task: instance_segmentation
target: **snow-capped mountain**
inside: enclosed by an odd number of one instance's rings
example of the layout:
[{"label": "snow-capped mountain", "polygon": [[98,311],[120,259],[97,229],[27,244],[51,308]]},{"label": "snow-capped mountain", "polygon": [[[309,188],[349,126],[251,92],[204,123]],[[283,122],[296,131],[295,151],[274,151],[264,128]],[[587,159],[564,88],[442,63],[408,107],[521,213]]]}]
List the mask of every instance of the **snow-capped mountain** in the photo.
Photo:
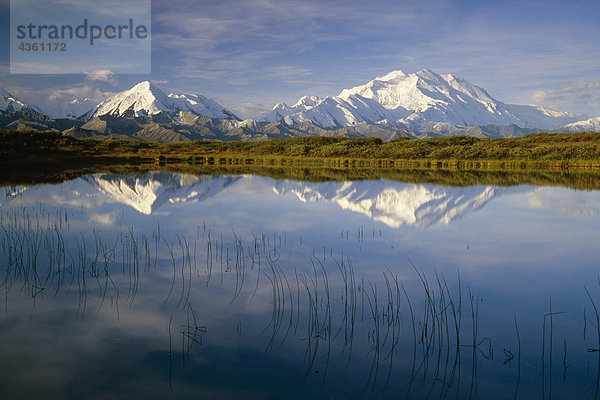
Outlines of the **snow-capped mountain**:
[{"label": "snow-capped mountain", "polygon": [[[90,96],[75,97],[70,91],[61,91],[33,100],[38,106],[28,105],[0,88],[0,111],[11,111],[11,115],[2,121],[2,127],[12,129],[59,130],[68,135],[85,138],[121,138],[128,136],[143,140],[163,142],[205,139],[230,140],[265,140],[271,138],[316,135],[329,136],[368,137],[373,136],[388,140],[404,135],[415,137],[448,136],[462,134],[484,137],[507,137],[520,136],[540,130],[596,130],[593,119],[568,126],[581,118],[569,113],[536,106],[506,104],[496,100],[483,89],[451,74],[441,75],[429,70],[422,70],[414,73],[395,71],[374,79],[366,84],[343,90],[338,95],[321,98],[314,96],[304,96],[291,106],[279,103],[256,121],[243,121],[231,111],[212,100],[197,94],[168,94],[149,81],[141,82],[133,87],[107,98],[107,94],[93,90]],[[249,110],[249,106],[244,103],[240,109]]]},{"label": "snow-capped mountain", "polygon": [[600,117],[591,118],[583,121],[580,121],[568,124],[563,127],[563,129],[569,132],[578,132],[591,131],[600,132]]},{"label": "snow-capped mountain", "polygon": [[119,93],[107,99],[96,106],[85,115],[86,119],[107,115],[118,117],[131,116],[137,117],[154,115],[163,112],[171,113],[188,112],[198,115],[204,115],[212,118],[233,119],[240,120],[237,116],[214,101],[203,96],[195,94],[176,94],[172,93],[168,95],[155,85],[147,81],[143,81],[130,89]]},{"label": "snow-capped mountain", "polygon": [[289,125],[305,122],[310,122],[322,127],[337,127],[348,126],[363,122],[374,122],[395,121],[407,115],[407,111],[389,110],[374,100],[354,95],[345,98],[337,97],[328,97],[321,99],[315,96],[304,96],[297,103],[290,107],[283,103],[279,103],[269,112],[260,119],[270,122],[276,122],[283,119]]},{"label": "snow-capped mountain", "polygon": [[54,119],[66,118],[75,119],[81,116],[100,103],[101,100],[90,98],[82,98],[75,96],[53,95],[46,100],[42,101],[37,104],[42,113]]},{"label": "snow-capped mountain", "polygon": [[365,84],[344,90],[337,96],[329,96],[323,99],[306,96],[290,107],[283,103],[279,103],[261,119],[272,122],[284,119],[288,124],[309,121],[323,127],[334,127],[347,126],[361,122],[380,123],[384,122],[419,129],[428,123],[447,123],[457,126],[496,125],[516,125],[521,127],[545,129],[555,129],[575,120],[574,115],[537,106],[509,105],[496,100],[483,89],[451,74],[441,75],[427,69],[408,74],[399,70],[377,78]]},{"label": "snow-capped mountain", "polygon": [[29,109],[33,109],[37,111],[35,108],[28,105],[23,102],[15,97],[3,88],[0,88],[0,111],[5,111],[9,112],[18,111],[23,111]]}]

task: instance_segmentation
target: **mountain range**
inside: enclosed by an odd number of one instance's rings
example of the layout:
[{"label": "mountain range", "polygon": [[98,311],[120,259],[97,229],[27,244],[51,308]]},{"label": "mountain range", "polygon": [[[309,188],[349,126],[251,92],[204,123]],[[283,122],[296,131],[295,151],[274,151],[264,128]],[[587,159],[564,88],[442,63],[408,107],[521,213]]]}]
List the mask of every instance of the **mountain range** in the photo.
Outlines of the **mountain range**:
[{"label": "mountain range", "polygon": [[44,108],[24,102],[0,88],[0,127],[9,129],[59,130],[67,135],[86,138],[129,138],[152,141],[182,141],[202,139],[235,140],[263,140],[271,138],[313,135],[359,137],[373,136],[388,140],[401,136],[418,137],[463,134],[481,137],[507,137],[520,136],[537,131],[570,131],[599,130],[600,117],[582,121],[572,113],[535,106],[505,104],[495,99],[482,88],[451,74],[441,75],[426,69],[410,74],[399,70],[377,78],[365,84],[342,90],[338,95],[321,98],[314,96],[303,96],[292,107],[280,102],[270,111],[255,120],[242,120],[231,111],[214,101],[199,94],[168,94],[149,81],[142,82],[99,103],[89,99],[57,97],[54,103],[47,98]]},{"label": "mountain range", "polygon": [[383,123],[414,128],[420,131],[429,124],[447,124],[457,127],[466,127],[480,125],[496,125],[500,126],[515,125],[522,128],[557,129],[570,122],[574,122],[575,116],[571,113],[555,111],[537,106],[521,106],[505,104],[494,99],[483,89],[451,74],[441,75],[429,70],[422,70],[408,75],[402,71],[394,71],[384,76],[376,78],[366,84],[343,90],[338,96],[321,99],[314,96],[304,96],[297,103],[290,107],[281,102],[262,118],[272,122],[282,119],[289,123],[309,121],[323,127],[335,127],[351,125],[362,122],[373,123]]}]

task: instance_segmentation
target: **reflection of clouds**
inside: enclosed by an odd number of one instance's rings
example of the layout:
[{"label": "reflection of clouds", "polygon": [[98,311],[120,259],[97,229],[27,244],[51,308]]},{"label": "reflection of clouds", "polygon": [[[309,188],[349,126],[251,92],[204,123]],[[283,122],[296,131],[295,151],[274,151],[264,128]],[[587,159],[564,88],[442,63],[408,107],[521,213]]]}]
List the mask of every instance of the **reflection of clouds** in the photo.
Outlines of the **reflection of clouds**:
[{"label": "reflection of clouds", "polygon": [[528,200],[530,207],[538,209],[546,208],[563,215],[567,215],[578,218],[592,217],[600,215],[600,191],[589,192],[575,191],[567,191],[566,189],[548,188],[537,188],[528,194]]},{"label": "reflection of clouds", "polygon": [[[10,294],[8,312],[1,315],[3,345],[0,366],[3,372],[3,382],[6,378],[12,383],[1,392],[9,398],[57,398],[72,390],[82,391],[82,382],[91,385],[98,384],[99,379],[113,379],[116,385],[122,385],[129,380],[126,375],[121,377],[114,375],[119,372],[137,368],[136,379],[147,379],[148,387],[152,387],[152,378],[143,374],[146,357],[149,352],[158,352],[168,346],[168,333],[165,328],[169,322],[169,316],[159,312],[137,308],[133,312],[123,305],[118,313],[108,300],[99,311],[96,297],[89,292],[90,307],[84,318],[76,318],[77,306],[77,294],[65,298],[61,292],[58,297],[47,296],[36,299],[36,307],[32,309],[31,299]],[[108,395],[102,387],[93,390]],[[96,376],[99,370],[103,372],[101,377]]]},{"label": "reflection of clouds", "polygon": [[[260,335],[240,336],[234,332],[235,322],[247,318],[250,322],[244,324],[244,334],[252,327],[252,333],[260,332],[268,324],[272,308],[270,301],[273,290],[268,283],[256,288],[252,285],[245,285],[236,304],[231,301],[237,286],[234,273],[229,273],[220,282],[216,276],[212,287],[205,283],[206,275],[189,275],[193,282],[188,291],[181,289],[182,278],[178,276],[174,291],[171,286],[172,270],[168,262],[160,264],[157,270],[141,272],[138,282],[131,282],[131,276],[122,275],[120,266],[112,265],[112,277],[104,300],[103,279],[94,278],[85,270],[89,285],[85,297],[85,313],[81,313],[81,286],[72,287],[66,284],[57,289],[58,281],[46,282],[46,290],[32,300],[27,291],[14,288],[6,293],[6,312],[0,313],[0,335],[3,339],[3,348],[0,358],[0,368],[3,372],[2,382],[11,382],[1,392],[9,398],[64,397],[59,395],[73,390],[106,398],[114,389],[123,398],[166,398],[171,396],[169,383],[163,371],[169,369],[169,351],[179,360],[184,352],[197,350],[200,345],[204,351],[220,346],[227,348],[243,347],[262,353],[265,341]],[[182,333],[194,328],[195,324],[208,329],[199,333],[202,337],[199,343],[190,343]],[[194,357],[195,365],[204,354],[196,351]],[[92,226],[82,233],[89,238],[92,234]],[[173,290],[167,302],[162,303],[169,293],[169,289]],[[131,298],[133,286],[136,291],[135,300]],[[184,295],[186,307],[179,305]],[[73,241],[65,243],[73,250]],[[198,394],[195,384],[190,391]],[[166,253],[166,245],[161,247],[161,253]],[[178,396],[183,388],[177,384]],[[176,381],[182,377],[174,375],[172,380]],[[214,357],[202,362],[214,362]],[[175,238],[169,237],[165,241],[172,242]]]},{"label": "reflection of clouds", "polygon": [[81,177],[71,181],[66,181],[58,185],[41,184],[32,186],[22,186],[6,192],[6,197],[0,204],[2,206],[28,206],[42,203],[62,207],[73,207],[87,209],[94,209],[104,204],[107,200],[104,195],[100,195],[95,191],[90,191],[89,184],[84,181]]},{"label": "reflection of clouds", "polygon": [[115,222],[117,216],[117,212],[112,212],[110,213],[91,213],[89,216],[89,222],[101,225],[113,225]]}]

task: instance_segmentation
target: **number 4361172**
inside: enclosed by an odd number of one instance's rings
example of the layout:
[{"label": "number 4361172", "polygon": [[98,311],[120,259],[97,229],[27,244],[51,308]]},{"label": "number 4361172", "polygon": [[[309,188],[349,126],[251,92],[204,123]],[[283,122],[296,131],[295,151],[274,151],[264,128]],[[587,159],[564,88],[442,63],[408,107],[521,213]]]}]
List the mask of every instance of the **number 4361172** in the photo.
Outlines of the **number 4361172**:
[{"label": "number 4361172", "polygon": [[50,42],[44,43],[46,42],[39,43],[21,42],[18,48],[20,51],[33,52],[39,52],[37,51],[44,52],[44,51],[51,52],[57,52],[61,51],[62,52],[66,51],[66,43],[56,42]]}]

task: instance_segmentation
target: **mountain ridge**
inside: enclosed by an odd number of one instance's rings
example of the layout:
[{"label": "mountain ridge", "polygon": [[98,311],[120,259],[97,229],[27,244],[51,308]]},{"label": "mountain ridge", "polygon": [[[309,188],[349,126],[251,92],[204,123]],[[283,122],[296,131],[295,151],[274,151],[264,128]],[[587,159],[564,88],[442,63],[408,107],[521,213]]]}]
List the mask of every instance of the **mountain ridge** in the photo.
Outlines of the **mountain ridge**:
[{"label": "mountain ridge", "polygon": [[[366,83],[343,90],[336,96],[321,97],[304,95],[291,106],[279,102],[273,109],[256,120],[242,120],[229,110],[213,100],[198,94],[168,94],[150,81],[143,81],[100,102],[77,118],[74,117],[93,99],[74,99],[66,104],[57,104],[53,107],[46,106],[55,115],[66,114],[69,118],[53,118],[36,106],[27,104],[0,88],[0,127],[11,129],[57,130],[74,137],[98,139],[129,139],[160,142],[186,141],[203,139],[251,141],[314,135],[324,136],[373,137],[389,140],[404,136],[414,138],[460,135],[483,137],[514,137],[542,131],[575,131],[600,129],[600,117],[580,121],[571,113],[535,106],[506,104],[495,99],[484,89],[452,74],[441,75],[431,70],[424,69],[411,74],[397,69]],[[67,97],[58,95],[57,100],[66,101]]]},{"label": "mountain ridge", "polygon": [[198,94],[179,94],[171,93],[167,95],[157,86],[147,80],[137,84],[130,89],[118,93],[103,101],[81,117],[87,120],[100,116],[109,115],[119,117],[133,116],[134,117],[149,116],[165,112],[169,113],[188,112],[198,115],[203,115],[214,118],[241,120],[236,115],[214,101]]},{"label": "mountain ridge", "polygon": [[[358,122],[380,123],[384,122],[420,130],[426,123],[449,123],[456,127],[465,127],[481,125],[516,125],[522,128],[556,129],[577,120],[572,113],[557,111],[538,106],[509,105],[499,101],[490,96],[486,90],[452,74],[441,75],[427,69],[408,74],[400,70],[393,71],[383,76],[375,78],[365,84],[342,90],[337,96],[328,96],[323,99],[308,96],[304,96],[291,107],[279,102],[270,112],[263,115],[262,119],[272,122],[279,118],[295,123],[309,121],[323,127],[335,127],[352,125]],[[308,104],[302,100],[307,98],[313,100]]]},{"label": "mountain ridge", "polygon": [[6,90],[0,87],[0,111],[9,112],[14,112],[32,110],[37,112],[41,111],[35,106],[29,105],[14,96]]},{"label": "mountain ridge", "polygon": [[569,132],[595,131],[600,131],[600,116],[598,117],[592,118],[585,120],[579,121],[565,125],[564,128]]}]

